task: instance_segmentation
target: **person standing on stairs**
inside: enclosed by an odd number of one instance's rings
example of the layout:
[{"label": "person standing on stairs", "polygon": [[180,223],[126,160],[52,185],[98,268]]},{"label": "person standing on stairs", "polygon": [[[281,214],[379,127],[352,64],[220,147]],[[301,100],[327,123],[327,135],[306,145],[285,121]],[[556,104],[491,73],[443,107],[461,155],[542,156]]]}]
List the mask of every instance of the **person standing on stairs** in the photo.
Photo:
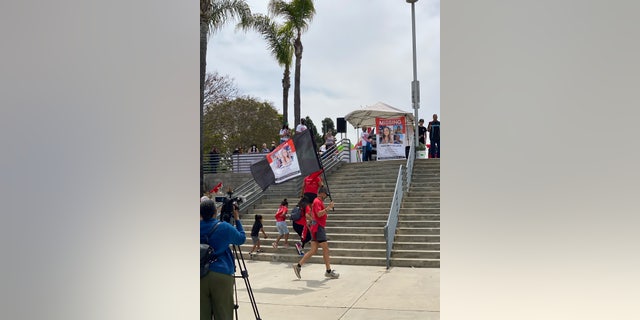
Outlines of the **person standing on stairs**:
[{"label": "person standing on stairs", "polygon": [[440,158],[440,120],[439,122],[437,114],[433,114],[433,121],[429,122],[427,129],[427,132],[429,132],[430,145],[429,150],[429,158]]}]

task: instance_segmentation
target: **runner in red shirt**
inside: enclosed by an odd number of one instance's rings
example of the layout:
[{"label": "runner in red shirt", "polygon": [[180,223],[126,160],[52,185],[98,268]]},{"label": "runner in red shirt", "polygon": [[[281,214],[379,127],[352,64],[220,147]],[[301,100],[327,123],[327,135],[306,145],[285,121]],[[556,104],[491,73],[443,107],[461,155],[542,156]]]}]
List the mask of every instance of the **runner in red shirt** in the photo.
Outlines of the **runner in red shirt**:
[{"label": "runner in red shirt", "polygon": [[321,169],[308,175],[303,181],[302,192],[301,191],[302,196],[306,197],[309,203],[313,203],[314,199],[316,198],[318,193],[318,189],[323,186],[323,182],[320,175],[322,174],[323,170]]},{"label": "runner in red shirt", "polygon": [[325,277],[335,279],[339,277],[338,273],[331,269],[330,260],[329,249],[325,230],[328,211],[334,207],[334,203],[332,200],[327,207],[324,206],[324,201],[329,195],[327,190],[325,187],[321,187],[318,191],[318,196],[314,201],[312,205],[312,213],[311,234],[312,238],[311,243],[311,248],[302,258],[298,263],[292,265],[296,276],[300,279],[301,278],[300,274],[302,265],[316,253],[319,247],[321,247],[323,251],[323,258],[326,268]]}]

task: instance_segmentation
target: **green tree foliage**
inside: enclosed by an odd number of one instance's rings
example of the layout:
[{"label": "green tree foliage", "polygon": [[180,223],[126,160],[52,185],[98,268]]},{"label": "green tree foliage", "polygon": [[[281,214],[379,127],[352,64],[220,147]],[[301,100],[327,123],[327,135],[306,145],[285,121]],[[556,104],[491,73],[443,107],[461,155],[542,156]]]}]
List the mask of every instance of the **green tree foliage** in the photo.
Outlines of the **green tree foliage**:
[{"label": "green tree foliage", "polygon": [[252,144],[256,144],[259,149],[263,142],[270,146],[272,141],[279,141],[279,131],[282,121],[282,117],[277,111],[274,106],[267,102],[260,102],[256,98],[248,97],[242,97],[216,104],[212,104],[208,109],[208,113],[204,116],[203,127],[204,140],[203,142],[205,150],[209,150],[213,146],[217,146],[221,153],[231,153],[236,146],[240,146],[247,150]]},{"label": "green tree foliage", "polygon": [[322,120],[322,131],[323,137],[330,129],[332,133],[333,134],[337,133],[336,132],[333,120],[331,118],[327,117],[326,118]]}]

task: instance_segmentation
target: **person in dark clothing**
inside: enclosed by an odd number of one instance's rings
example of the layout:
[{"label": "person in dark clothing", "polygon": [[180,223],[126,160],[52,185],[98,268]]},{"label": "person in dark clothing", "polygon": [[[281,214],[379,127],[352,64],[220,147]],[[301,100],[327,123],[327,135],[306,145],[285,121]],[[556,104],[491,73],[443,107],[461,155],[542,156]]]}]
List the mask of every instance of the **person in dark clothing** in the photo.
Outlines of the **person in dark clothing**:
[{"label": "person in dark clothing", "polygon": [[440,158],[440,121],[437,120],[438,118],[437,114],[433,114],[433,121],[429,122],[427,129],[429,133],[430,142],[429,153],[429,158]]},{"label": "person in dark clothing", "polygon": [[426,147],[426,139],[427,129],[424,125],[424,119],[420,119],[419,122],[418,130],[419,136],[419,141],[420,143],[425,145]]},{"label": "person in dark clothing", "polygon": [[263,234],[265,239],[269,238],[268,237],[264,230],[263,225],[263,218],[261,214],[256,214],[254,223],[252,227],[251,238],[253,243],[253,247],[249,253],[250,256],[264,251],[261,248],[261,244],[259,234],[261,231]]},{"label": "person in dark clothing", "polygon": [[[216,260],[212,262],[209,267],[209,271],[200,281],[200,319],[203,320],[220,319],[232,319],[234,307],[233,288],[235,281],[235,266],[233,254],[229,245],[240,245],[244,243],[246,239],[245,233],[239,217],[239,210],[234,210],[233,215],[235,226],[230,223],[224,222],[214,218],[216,211],[215,202],[210,199],[206,199],[200,203],[200,244],[204,243],[208,244],[215,249]],[[217,229],[211,233],[213,227],[218,224]]]},{"label": "person in dark clothing", "polygon": [[296,248],[299,254],[303,255],[303,249],[306,243],[311,242],[311,236],[307,219],[306,215],[311,212],[310,203],[307,198],[303,196],[299,201],[297,205],[302,211],[300,219],[293,221],[292,226],[293,228],[300,237],[300,241],[295,243]]}]

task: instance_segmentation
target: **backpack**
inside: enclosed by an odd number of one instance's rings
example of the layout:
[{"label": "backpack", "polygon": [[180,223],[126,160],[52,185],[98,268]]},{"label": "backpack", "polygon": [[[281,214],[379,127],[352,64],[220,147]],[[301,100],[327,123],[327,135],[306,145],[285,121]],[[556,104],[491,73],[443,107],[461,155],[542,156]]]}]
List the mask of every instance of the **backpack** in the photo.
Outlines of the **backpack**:
[{"label": "backpack", "polygon": [[297,207],[294,207],[290,215],[290,219],[295,222],[295,221],[299,220],[302,216],[302,212],[299,206],[295,206]]},{"label": "backpack", "polygon": [[222,221],[218,221],[213,227],[209,234],[205,238],[205,243],[200,243],[200,278],[202,278],[208,274],[210,264],[216,261],[217,257],[215,254],[215,249],[208,244],[210,238],[213,233],[217,228]]}]

